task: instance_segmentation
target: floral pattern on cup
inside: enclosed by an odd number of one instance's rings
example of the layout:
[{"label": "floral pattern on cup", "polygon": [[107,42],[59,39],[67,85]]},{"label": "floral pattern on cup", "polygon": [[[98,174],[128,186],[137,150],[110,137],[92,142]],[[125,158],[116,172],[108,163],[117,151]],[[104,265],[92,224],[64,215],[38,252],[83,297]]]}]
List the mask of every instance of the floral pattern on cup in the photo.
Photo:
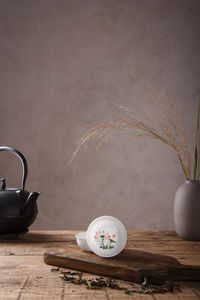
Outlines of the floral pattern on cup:
[{"label": "floral pattern on cup", "polygon": [[116,234],[110,234],[110,233],[103,230],[102,231],[96,232],[95,236],[94,234],[94,239],[95,239],[100,248],[106,250],[115,248],[114,247],[115,242],[116,244]]}]

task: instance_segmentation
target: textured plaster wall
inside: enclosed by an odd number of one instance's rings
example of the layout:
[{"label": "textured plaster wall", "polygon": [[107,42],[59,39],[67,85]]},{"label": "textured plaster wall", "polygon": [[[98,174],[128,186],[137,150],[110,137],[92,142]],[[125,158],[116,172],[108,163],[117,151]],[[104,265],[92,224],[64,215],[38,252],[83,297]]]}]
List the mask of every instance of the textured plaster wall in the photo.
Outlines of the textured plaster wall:
[{"label": "textured plaster wall", "polygon": [[[26,188],[30,191],[40,191],[41,195],[38,200],[39,215],[32,229],[85,229],[93,218],[106,214],[115,216],[122,220],[128,229],[173,229],[173,202],[175,191],[185,179],[173,153],[165,146],[154,140],[145,139],[134,141],[120,134],[114,135],[112,141],[96,152],[94,143],[87,144],[69,167],[68,162],[74,149],[75,142],[80,136],[79,127],[94,120],[99,121],[112,119],[113,101],[134,109],[135,101],[142,99],[141,89],[131,76],[132,72],[144,79],[148,79],[160,91],[175,90],[178,105],[184,113],[191,141],[197,102],[200,95],[200,0],[192,0],[53,0],[0,0],[0,144],[16,147],[26,156],[29,167],[29,174]],[[12,154],[0,153],[0,177],[6,177],[9,186],[19,186],[21,178],[21,164]]]}]

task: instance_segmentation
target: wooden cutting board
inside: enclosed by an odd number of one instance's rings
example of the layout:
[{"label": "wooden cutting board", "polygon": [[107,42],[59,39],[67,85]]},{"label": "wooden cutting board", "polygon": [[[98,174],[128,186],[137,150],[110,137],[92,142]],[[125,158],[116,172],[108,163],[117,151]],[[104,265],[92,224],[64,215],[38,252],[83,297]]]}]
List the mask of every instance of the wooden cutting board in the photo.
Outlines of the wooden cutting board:
[{"label": "wooden cutting board", "polygon": [[125,249],[118,255],[112,258],[102,258],[94,254],[95,253],[86,252],[76,248],[66,248],[56,248],[48,250],[44,254],[44,262],[50,265],[64,267],[80,271],[92,273],[99,275],[113,277],[138,283],[142,283],[146,277],[149,282],[157,284],[162,283],[166,280],[196,281],[200,281],[200,266],[195,266],[183,265],[176,259],[170,256],[159,255],[132,249]]}]

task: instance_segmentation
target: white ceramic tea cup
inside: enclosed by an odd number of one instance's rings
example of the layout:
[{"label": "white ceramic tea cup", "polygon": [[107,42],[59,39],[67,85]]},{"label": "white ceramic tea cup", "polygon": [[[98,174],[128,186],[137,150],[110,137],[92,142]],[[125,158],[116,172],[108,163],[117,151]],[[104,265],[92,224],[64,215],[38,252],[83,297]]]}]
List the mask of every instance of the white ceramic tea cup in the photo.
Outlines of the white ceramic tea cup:
[{"label": "white ceramic tea cup", "polygon": [[76,239],[78,245],[82,250],[92,252],[96,254],[101,257],[112,257],[118,255],[124,248],[126,244],[127,237],[127,233],[125,228],[121,221],[114,217],[110,216],[102,216],[93,220],[88,227],[87,232],[80,232],[75,235]]},{"label": "white ceramic tea cup", "polygon": [[78,245],[82,250],[92,252],[88,245],[87,240],[87,232],[81,232],[79,233],[78,233],[75,235],[76,239],[76,241]]},{"label": "white ceramic tea cup", "polygon": [[101,257],[113,257],[119,254],[124,248],[126,244],[127,238],[127,234],[126,230],[124,226],[120,220],[112,216],[102,216],[93,220],[90,224],[87,230],[87,243],[92,252],[96,254]]}]

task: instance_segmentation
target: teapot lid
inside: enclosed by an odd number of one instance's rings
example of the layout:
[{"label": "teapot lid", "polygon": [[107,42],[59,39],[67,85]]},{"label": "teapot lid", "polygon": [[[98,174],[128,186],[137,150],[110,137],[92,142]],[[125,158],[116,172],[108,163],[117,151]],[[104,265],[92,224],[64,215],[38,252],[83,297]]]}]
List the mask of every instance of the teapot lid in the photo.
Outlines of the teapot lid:
[{"label": "teapot lid", "polygon": [[1,179],[1,183],[0,192],[16,192],[21,193],[19,192],[23,191],[18,188],[6,188],[6,179]]}]

